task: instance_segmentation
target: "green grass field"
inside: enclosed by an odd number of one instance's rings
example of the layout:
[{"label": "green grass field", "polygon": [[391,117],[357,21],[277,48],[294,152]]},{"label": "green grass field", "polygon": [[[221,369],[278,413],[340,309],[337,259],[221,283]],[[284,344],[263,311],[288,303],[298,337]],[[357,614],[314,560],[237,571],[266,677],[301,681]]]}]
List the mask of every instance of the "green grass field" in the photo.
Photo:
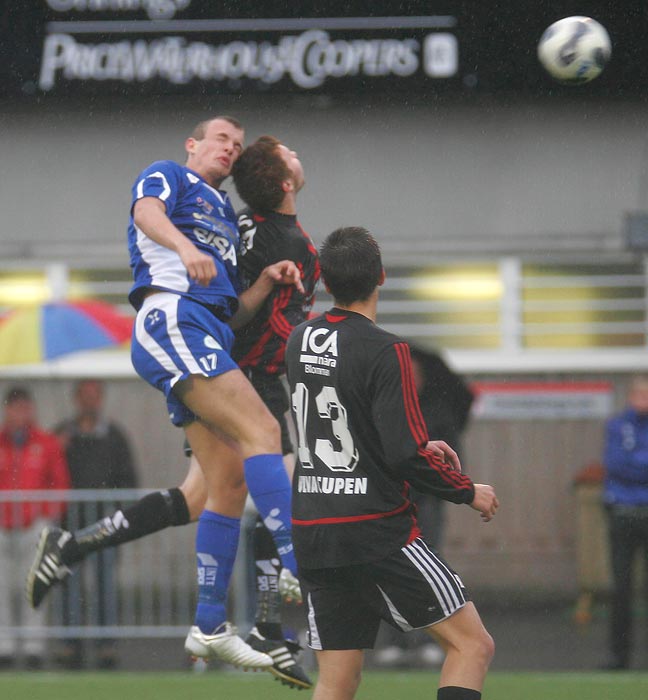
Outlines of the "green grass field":
[{"label": "green grass field", "polygon": [[[0,699],[5,700],[218,700],[241,700],[245,699],[282,700],[293,697],[308,699],[310,692],[299,692],[282,686],[267,674],[234,672],[221,673],[211,672],[202,675],[160,672],[156,673],[4,673],[0,675]],[[634,700],[648,696],[648,673],[516,673],[494,672],[488,677],[483,700]],[[438,674],[419,672],[368,672],[364,676],[357,700],[435,700]]]}]

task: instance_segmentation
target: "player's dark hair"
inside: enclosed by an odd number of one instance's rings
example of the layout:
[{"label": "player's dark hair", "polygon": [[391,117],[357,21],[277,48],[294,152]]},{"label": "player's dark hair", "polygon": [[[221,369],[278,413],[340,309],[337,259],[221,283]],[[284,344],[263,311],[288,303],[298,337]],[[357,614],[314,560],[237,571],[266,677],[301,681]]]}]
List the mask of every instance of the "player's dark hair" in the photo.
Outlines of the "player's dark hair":
[{"label": "player's dark hair", "polygon": [[345,305],[368,299],[380,282],[383,269],[380,248],[369,231],[361,227],[345,227],[333,231],[326,239],[320,249],[320,261],[322,278],[337,303]]},{"label": "player's dark hair", "polygon": [[236,118],[226,115],[219,115],[202,121],[195,126],[190,135],[190,137],[198,141],[203,140],[205,136],[208,127],[210,123],[218,119],[226,121],[239,130],[243,131],[243,126]]},{"label": "player's dark hair", "polygon": [[242,200],[255,212],[268,212],[276,210],[281,204],[285,195],[282,184],[291,177],[291,172],[279,151],[280,141],[272,136],[264,135],[246,148],[235,162],[232,169],[232,176],[237,191]]}]

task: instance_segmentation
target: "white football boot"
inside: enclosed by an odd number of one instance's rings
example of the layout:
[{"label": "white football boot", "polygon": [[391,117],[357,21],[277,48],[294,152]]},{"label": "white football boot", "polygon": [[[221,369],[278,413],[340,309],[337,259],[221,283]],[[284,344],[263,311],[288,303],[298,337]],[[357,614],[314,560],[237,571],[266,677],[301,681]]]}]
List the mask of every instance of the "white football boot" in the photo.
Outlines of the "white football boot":
[{"label": "white football boot", "polygon": [[230,622],[224,622],[217,628],[213,634],[205,634],[196,626],[192,626],[185,641],[185,651],[193,657],[207,660],[215,658],[238,667],[257,669],[269,669],[274,663],[272,656],[254,649],[237,635],[237,630]]}]

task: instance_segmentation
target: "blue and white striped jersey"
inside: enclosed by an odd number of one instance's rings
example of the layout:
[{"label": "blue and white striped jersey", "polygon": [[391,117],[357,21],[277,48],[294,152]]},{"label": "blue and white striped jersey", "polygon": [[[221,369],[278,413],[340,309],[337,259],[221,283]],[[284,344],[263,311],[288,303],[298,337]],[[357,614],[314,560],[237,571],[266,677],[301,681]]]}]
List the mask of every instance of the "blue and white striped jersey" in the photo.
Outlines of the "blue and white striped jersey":
[{"label": "blue and white striped jersey", "polygon": [[[239,247],[239,236],[236,216],[228,195],[224,191],[213,188],[197,173],[172,161],[156,161],[139,175],[132,189],[131,213],[128,230],[128,241],[130,261],[134,282],[128,299],[136,309],[140,308],[146,289],[151,288],[173,292],[192,298],[202,303],[220,307],[225,317],[233,314],[238,305],[239,286],[236,255]],[[136,201],[145,197],[156,197],[164,203],[167,215],[175,226],[203,252],[213,256],[218,274],[207,287],[202,286],[190,279],[177,253],[155,242],[135,226],[132,213]]]}]

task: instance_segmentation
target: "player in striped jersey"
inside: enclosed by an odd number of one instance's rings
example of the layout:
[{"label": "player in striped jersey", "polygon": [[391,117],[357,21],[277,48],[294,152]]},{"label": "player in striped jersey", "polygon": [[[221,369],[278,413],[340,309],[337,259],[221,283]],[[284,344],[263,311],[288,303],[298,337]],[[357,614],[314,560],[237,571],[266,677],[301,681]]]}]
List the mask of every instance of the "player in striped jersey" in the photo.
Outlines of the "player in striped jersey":
[{"label": "player in striped jersey", "polygon": [[429,441],[413,381],[410,353],[406,343],[375,325],[378,289],[385,279],[378,244],[364,228],[344,228],[331,233],[319,251],[323,281],[334,298],[335,306],[322,316],[299,325],[291,335],[286,350],[286,363],[298,440],[297,461],[293,483],[293,538],[303,596],[307,605],[309,644],[316,652],[320,672],[314,700],[350,700],[358,689],[364,649],[373,647],[381,618],[402,631],[420,628],[432,634],[447,655],[441,673],[438,700],[477,700],[495,647],[459,577],[443,559],[433,553],[421,537],[409,492],[410,485],[455,503],[470,504],[487,522],[494,516],[499,504],[493,487],[475,483],[462,473],[456,453],[443,441]]},{"label": "player in striped jersey", "polygon": [[[310,237],[302,228],[297,219],[296,198],[305,181],[302,165],[296,153],[272,136],[263,136],[245,149],[233,167],[233,178],[238,194],[249,207],[239,214],[239,227],[242,243],[239,253],[240,276],[244,288],[253,284],[268,265],[281,260],[292,260],[301,272],[303,289],[292,286],[276,287],[250,322],[236,331],[233,356],[267,406],[280,424],[282,449],[287,470],[291,475],[294,462],[294,452],[287,425],[288,397],[282,378],[285,372],[284,356],[287,339],[293,328],[307,318],[312,306],[320,273],[317,251]],[[286,570],[280,568],[276,547],[262,518],[258,517],[253,533],[253,548],[256,570],[257,607],[254,627],[246,640],[255,648],[265,650],[272,656],[283,653],[284,657],[281,680],[296,687],[310,688],[311,682],[292,656],[287,656],[280,614],[282,576]],[[301,600],[297,582],[294,578],[297,590],[290,593],[294,599]]]}]

